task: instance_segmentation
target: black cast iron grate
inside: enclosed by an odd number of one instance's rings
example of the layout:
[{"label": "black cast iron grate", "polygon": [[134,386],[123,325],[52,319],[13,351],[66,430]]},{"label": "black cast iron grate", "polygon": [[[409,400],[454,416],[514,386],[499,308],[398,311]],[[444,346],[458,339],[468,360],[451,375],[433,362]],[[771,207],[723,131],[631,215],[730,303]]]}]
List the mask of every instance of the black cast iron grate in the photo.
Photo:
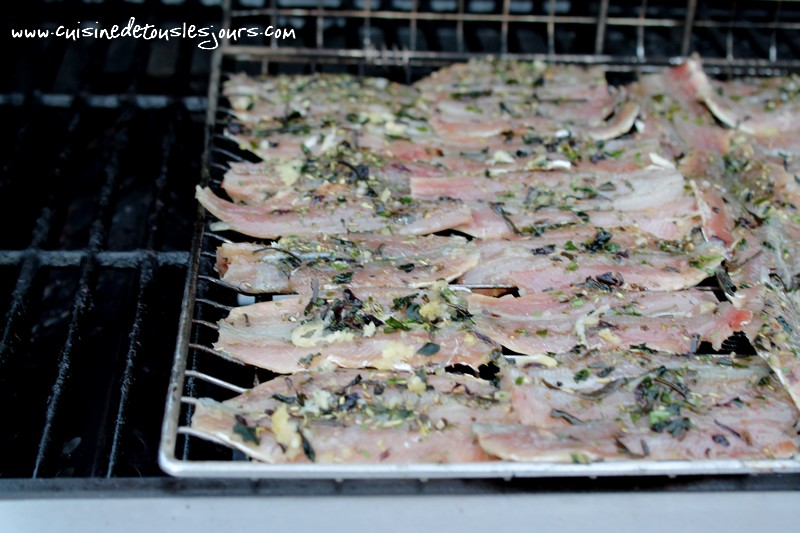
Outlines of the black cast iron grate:
[{"label": "black cast iron grate", "polygon": [[[40,40],[10,40],[2,60],[5,75],[0,83],[0,106],[4,119],[0,128],[0,221],[5,229],[0,235],[0,344],[0,396],[7,428],[0,442],[0,478],[160,476],[155,457],[172,347],[174,341],[195,207],[191,189],[199,173],[203,114],[210,55],[187,40],[158,43],[141,40]],[[11,27],[53,27],[85,20],[119,23],[120,12],[114,6],[70,2],[28,2],[2,29],[5,40]],[[150,1],[147,5],[128,5],[125,14],[144,22],[167,24],[197,17],[213,23],[220,13],[197,2],[175,7]]]}]

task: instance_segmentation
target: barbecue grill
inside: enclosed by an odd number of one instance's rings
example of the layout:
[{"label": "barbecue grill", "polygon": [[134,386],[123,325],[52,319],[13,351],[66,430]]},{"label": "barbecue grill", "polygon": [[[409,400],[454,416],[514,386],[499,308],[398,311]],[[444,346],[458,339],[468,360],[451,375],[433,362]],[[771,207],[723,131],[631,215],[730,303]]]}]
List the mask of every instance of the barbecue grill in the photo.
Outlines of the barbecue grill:
[{"label": "barbecue grill", "polygon": [[[204,395],[223,399],[270,377],[269,373],[237,365],[208,352],[215,335],[211,325],[230,307],[253,301],[216,282],[211,254],[221,240],[198,211],[191,191],[199,179],[218,184],[228,161],[252,158],[221,134],[230,116],[219,85],[228,73],[274,74],[320,71],[382,76],[409,83],[442,66],[487,54],[511,58],[606,66],[613,83],[675,63],[675,58],[699,51],[708,72],[721,77],[782,75],[800,70],[800,3],[787,1],[719,2],[578,1],[360,0],[240,0],[217,6],[190,0],[126,5],[125,16],[169,28],[188,20],[202,26],[295,28],[297,39],[259,38],[223,39],[213,55],[190,40],[8,40],[10,76],[0,81],[0,105],[5,109],[1,210],[6,229],[0,242],[0,307],[5,317],[0,340],[0,383],[10,429],[0,444],[0,488],[6,496],[17,493],[47,497],[64,490],[80,490],[87,494],[288,494],[442,494],[474,494],[543,491],[662,489],[718,490],[799,488],[798,476],[796,463],[772,461],[697,465],[692,464],[586,468],[580,465],[523,470],[518,466],[469,471],[462,469],[329,470],[292,465],[292,469],[248,462],[240,453],[193,437],[187,427],[193,400]],[[107,5],[64,1],[30,6],[11,27],[45,27],[85,19],[119,24],[119,15]],[[360,478],[353,482],[230,479],[232,477]],[[522,475],[542,479],[466,481],[464,477],[512,477]],[[392,477],[392,482],[364,481],[367,477]],[[175,480],[163,471],[199,479]],[[422,486],[419,479],[445,478]]]}]

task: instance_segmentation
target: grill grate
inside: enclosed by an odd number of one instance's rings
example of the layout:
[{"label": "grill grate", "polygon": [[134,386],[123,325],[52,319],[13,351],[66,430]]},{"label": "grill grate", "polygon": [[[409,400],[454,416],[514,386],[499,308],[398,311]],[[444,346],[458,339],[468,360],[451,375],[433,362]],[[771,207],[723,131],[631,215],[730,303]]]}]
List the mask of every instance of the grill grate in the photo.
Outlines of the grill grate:
[{"label": "grill grate", "polygon": [[[198,170],[202,114],[210,54],[188,41],[173,41],[168,51],[143,40],[14,40],[14,53],[3,58],[6,75],[0,83],[0,107],[5,115],[0,137],[7,149],[0,152],[0,220],[7,229],[0,237],[0,315],[6,319],[0,327],[0,398],[6,406],[7,431],[0,443],[0,478],[162,476],[155,461],[158,426],[180,302],[180,290],[186,269],[194,203],[190,195]],[[9,27],[52,27],[91,19],[114,25],[120,15],[108,6],[75,2],[30,2],[2,27],[7,36]],[[130,15],[151,23],[195,17],[212,22],[219,13],[192,1],[191,6],[130,6]]]},{"label": "grill grate", "polygon": [[[773,75],[800,67],[800,61],[778,57],[779,34],[800,25],[800,10],[792,13],[780,2],[749,3],[746,9],[690,0],[683,6],[666,6],[643,2],[586,3],[550,0],[523,8],[521,2],[452,2],[454,13],[443,7],[448,2],[387,0],[383,2],[313,1],[309,8],[301,0],[270,0],[268,8],[230,11],[230,28],[251,27],[250,21],[269,16],[272,26],[296,25],[314,31],[314,42],[309,41],[310,30],[298,46],[286,46],[273,39],[258,46],[228,43],[217,57],[218,70],[267,74],[315,71],[348,71],[364,75],[380,75],[399,81],[416,80],[436,67],[494,52],[512,58],[606,65],[612,71],[635,73],[663,68],[675,56],[702,49],[704,65],[722,74]],[[270,298],[245,296],[219,282],[213,268],[216,246],[225,238],[210,230],[207,222],[197,226],[196,249],[188,281],[182,334],[178,344],[162,438],[160,462],[171,474],[188,476],[357,478],[362,477],[478,477],[679,474],[797,471],[796,461],[719,461],[662,463],[647,461],[592,466],[504,464],[341,467],[262,464],[248,461],[244,454],[194,438],[198,434],[188,426],[197,397],[228,398],[275,375],[225,359],[210,347],[216,338],[216,322],[235,306]],[[206,180],[218,190],[229,161],[258,160],[221,134],[231,115],[219,95],[219,79],[212,77],[214,95],[207,122]],[[723,348],[747,355],[754,350],[745,340],[733,339]],[[435,37],[450,23],[455,23],[455,38],[447,41]],[[745,49],[733,37],[740,31],[749,32]],[[405,42],[398,28],[398,20],[409,21]],[[746,51],[758,49],[769,57],[748,56]],[[705,40],[708,33],[718,41],[716,48]],[[698,353],[714,353],[708,345],[701,345]],[[713,283],[704,288],[719,291],[719,285]],[[479,34],[481,29],[490,28],[489,36]],[[347,39],[328,38],[328,32]]]},{"label": "grill grate", "polygon": [[627,0],[586,2],[571,0],[373,0],[265,0],[261,2],[240,2],[261,7],[247,7],[231,1],[230,28],[266,27],[265,17],[274,28],[296,29],[297,39],[281,39],[274,37],[232,39],[226,52],[237,57],[284,63],[338,64],[405,69],[412,78],[414,68],[437,67],[489,53],[521,59],[540,59],[586,64],[602,64],[619,71],[648,70],[668,64],[673,58],[701,51],[707,69],[727,75],[753,74],[768,75],[800,68],[799,54],[800,4],[785,1],[729,2],[688,0],[684,3]]},{"label": "grill grate", "polygon": [[[188,40],[159,44],[130,39],[113,41],[9,40],[0,81],[0,147],[0,220],[6,229],[0,236],[0,388],[7,430],[0,442],[0,493],[7,497],[82,493],[99,497],[130,494],[188,495],[431,494],[632,489],[728,490],[796,487],[796,476],[622,480],[443,481],[421,484],[410,481],[332,484],[237,480],[166,480],[156,462],[156,452],[184,279],[195,272],[189,251],[196,205],[191,192],[196,180],[208,80],[210,55]],[[475,16],[441,22],[423,17],[396,32],[387,20],[371,19],[373,51],[341,60],[330,50],[362,47],[362,17],[349,22],[328,12],[306,17],[275,15],[277,24],[298,24],[299,17],[323,29],[318,46],[315,32],[298,31],[303,40],[276,44],[277,51],[302,44],[313,51],[264,61],[264,54],[227,50],[226,70],[306,71],[310,68],[360,70],[405,81],[449,60],[425,55],[426,51],[499,52],[502,21],[483,31],[482,14],[496,11],[493,3],[450,0],[451,11]],[[7,36],[9,26],[52,27],[85,19],[119,24],[118,3],[71,0],[35,0],[20,3],[0,26]],[[219,25],[219,10],[206,0],[124,2],[126,16],[165,26],[186,21]],[[554,15],[562,17],[564,4],[591,19],[602,4],[608,15],[602,53],[621,55],[630,35],[636,36],[636,25],[615,24],[613,18],[635,17],[639,3],[603,2],[554,2]],[[554,18],[552,40],[556,53],[593,53],[596,36],[591,22],[573,23]],[[548,46],[547,22],[531,23],[508,19],[508,51],[545,54]],[[250,387],[254,374],[213,357],[195,353],[190,366],[211,371],[226,367],[220,376]],[[712,46],[717,57],[724,57],[726,43],[744,47],[723,28],[696,29],[695,47]],[[180,442],[179,457],[231,459],[230,451],[189,439]],[[799,57],[797,32],[788,24],[775,34],[778,61]],[[549,2],[511,2],[507,11],[511,17],[525,11],[548,17]],[[304,0],[306,9],[341,6],[359,11],[362,1]],[[116,181],[104,193],[105,169],[116,147],[120,160]],[[186,395],[221,391],[198,377],[187,381]],[[237,304],[235,296],[215,286],[200,289],[204,296]],[[665,28],[646,27],[645,39],[675,34],[680,23]],[[416,42],[413,73],[402,60],[404,43]],[[794,2],[783,2],[780,20],[800,21]],[[48,438],[43,434],[50,395],[56,397]],[[237,10],[269,5],[269,0],[240,0]],[[198,316],[212,322],[220,313],[207,303]],[[208,168],[220,170],[225,154],[217,148]],[[57,361],[68,359],[57,395],[52,393],[60,372]],[[572,40],[561,37],[562,27],[584,29]],[[441,12],[444,8],[420,1],[418,11]],[[95,219],[100,226],[94,249],[88,244]],[[99,217],[100,197],[109,195],[106,217]],[[776,2],[759,2],[758,8],[773,14]],[[730,5],[717,2],[716,13],[731,14]],[[381,64],[383,47],[395,54]],[[401,3],[384,1],[381,9],[392,9]],[[330,57],[314,52],[317,46],[327,49]],[[127,144],[115,137],[127,130]],[[739,20],[749,20],[740,5]],[[276,5],[296,10],[288,1]],[[680,5],[672,15],[683,17]]]}]

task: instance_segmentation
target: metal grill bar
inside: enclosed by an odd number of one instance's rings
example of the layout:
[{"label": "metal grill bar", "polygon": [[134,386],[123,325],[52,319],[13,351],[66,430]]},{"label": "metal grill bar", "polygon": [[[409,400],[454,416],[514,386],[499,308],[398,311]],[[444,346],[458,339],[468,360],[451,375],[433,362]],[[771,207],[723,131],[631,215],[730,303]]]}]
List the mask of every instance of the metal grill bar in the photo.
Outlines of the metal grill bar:
[{"label": "metal grill bar", "polygon": [[637,34],[636,57],[639,61],[644,61],[645,57],[644,35],[647,7],[647,0],[642,0],[642,2],[639,13],[639,22],[637,25]]},{"label": "metal grill bar", "polygon": [[[558,24],[571,24],[596,26],[601,16],[567,16],[554,14],[556,5],[553,0],[547,0],[553,15],[520,15],[485,13],[471,13],[459,11],[455,13],[418,11],[411,12],[356,10],[279,8],[273,10],[257,10],[232,12],[234,17],[248,18],[274,14],[281,17],[297,17],[301,18],[314,17],[390,20],[413,21],[494,22],[502,23],[506,18],[508,22],[543,24],[552,24],[554,29]],[[712,28],[756,29],[770,29],[779,28],[787,30],[800,28],[800,22],[787,22],[775,21],[771,22],[696,20],[693,27]],[[668,28],[685,26],[686,20],[659,18],[643,18],[639,15],[635,17],[608,17],[604,20],[607,26],[634,27],[653,27]]]},{"label": "metal grill bar", "polygon": [[606,29],[608,14],[609,0],[601,0],[598,17],[597,25],[597,29],[594,52],[596,54],[602,54],[606,35]]},{"label": "metal grill bar", "polygon": [[782,1],[776,4],[774,17],[773,22],[776,26],[772,30],[770,36],[769,60],[773,62],[777,61],[777,24],[779,23],[780,16],[782,4]]},{"label": "metal grill bar", "polygon": [[[552,56],[555,55],[555,26],[556,22],[555,7],[556,7],[555,0],[549,0],[549,14],[547,18],[547,31],[548,55]],[[571,22],[580,23],[577,19]],[[590,23],[587,20],[586,23]]]},{"label": "metal grill bar", "polygon": [[[458,0],[452,11],[413,0],[410,10],[396,9],[391,1],[374,5],[369,0],[358,9],[348,2],[330,9],[319,3],[314,7],[304,8],[278,4],[280,0],[272,0],[269,8],[239,9],[230,12],[233,20],[244,24],[246,20],[269,14],[272,22],[296,18],[318,21],[316,47],[277,46],[273,37],[268,55],[259,55],[264,61],[303,57],[313,62],[377,66],[434,67],[481,56],[486,53],[496,53],[519,59],[539,59],[592,64],[624,65],[623,71],[634,71],[641,65],[652,67],[668,64],[673,57],[663,51],[672,49],[669,34],[658,35],[664,40],[660,48],[644,38],[649,28],[681,29],[674,54],[686,56],[693,51],[694,36],[700,31],[720,31],[727,34],[726,52],[718,58],[703,49],[705,64],[725,73],[771,75],[791,69],[800,69],[800,58],[778,60],[777,31],[792,32],[800,31],[800,23],[793,9],[790,17],[783,16],[782,2],[750,3],[747,8],[759,14],[755,17],[738,17],[739,4],[733,3],[732,15],[725,17],[725,6],[707,6],[691,0],[682,5],[647,2],[614,6],[607,0],[599,0],[594,13],[581,10],[582,3],[576,1],[558,2],[551,0],[537,4],[528,12],[518,12],[510,0],[499,1],[492,12],[478,12],[464,0]],[[363,36],[356,46],[325,48],[319,21],[332,19],[359,23]],[[432,24],[455,22],[456,44],[440,49],[417,50],[416,31],[423,20]],[[373,41],[371,29],[373,20],[395,21],[409,24],[411,39],[407,47],[399,50]],[[734,30],[770,32],[771,43],[758,58],[735,58]],[[511,24],[517,27],[545,27],[545,44],[535,53],[511,53],[509,44],[515,34]],[[570,47],[562,45],[561,35],[570,30],[559,30],[577,26],[595,26],[594,56],[570,53]],[[467,51],[468,25],[499,23],[499,43],[494,50]],[[601,55],[610,48],[609,31],[635,28],[635,50],[617,55]],[[225,54],[249,53],[247,43],[232,42]]]},{"label": "metal grill bar", "polygon": [[690,50],[692,33],[695,17],[697,5],[697,0],[688,0],[687,9],[684,25],[684,29],[681,47],[681,55],[686,56],[688,55]]},{"label": "metal grill bar", "polygon": [[[39,444],[32,477],[38,477],[50,445],[54,422],[60,399],[68,379],[73,350],[78,340],[79,329],[88,306],[95,270],[97,265],[94,255],[101,249],[107,230],[106,221],[110,214],[113,193],[119,177],[119,160],[122,147],[126,141],[126,134],[123,128],[106,169],[106,180],[101,190],[98,205],[98,215],[92,225],[89,241],[89,253],[82,263],[80,279],[71,311],[71,317],[66,340],[58,360],[58,373],[47,402],[44,425]],[[125,116],[123,122],[129,119]]]},{"label": "metal grill bar", "polygon": [[[31,100],[37,105],[52,108],[71,108],[78,99],[85,108],[96,109],[118,109],[122,107],[136,108],[144,110],[163,109],[173,106],[177,103],[192,112],[201,112],[207,110],[208,102],[207,97],[195,96],[174,97],[166,95],[148,94],[85,94],[75,95],[60,93],[46,93],[38,92],[30,97],[21,92],[14,92],[0,94],[0,106],[23,107]],[[11,151],[16,153],[16,149]]]},{"label": "metal grill bar", "polygon": [[[90,228],[88,247],[89,252],[81,264],[81,272],[72,306],[67,336],[58,358],[56,378],[47,401],[44,423],[33,468],[32,477],[39,477],[50,448],[60,402],[69,379],[73,351],[79,339],[79,334],[83,320],[89,306],[93,286],[96,282],[96,254],[101,251],[107,235],[113,201],[113,197],[120,175],[120,159],[122,151],[128,140],[127,128],[121,128],[118,134],[105,170],[106,178],[101,188],[95,217]],[[142,72],[147,50],[142,44],[137,47],[135,61],[141,67],[136,72]],[[117,124],[129,124],[132,114],[129,107],[117,119]],[[135,93],[139,80],[137,76],[131,83],[130,92]]]},{"label": "metal grill bar", "polygon": [[[103,251],[95,253],[95,259],[98,266],[104,268],[112,268],[127,269],[136,268],[145,262],[153,259],[158,266],[185,266],[189,260],[189,252],[181,251],[164,252],[145,249],[130,251]],[[0,252],[0,266],[8,266],[22,263],[34,259],[40,267],[69,268],[80,266],[84,260],[93,253],[89,250],[72,250],[66,251],[58,250],[54,251],[31,248],[27,250]]]},{"label": "metal grill bar", "polygon": [[[269,51],[259,47],[241,46],[229,46],[222,51],[227,55],[236,56],[243,60],[248,59],[257,60],[268,57],[270,61],[278,63],[295,63],[312,54],[316,56],[318,61],[335,64],[352,65],[362,64],[367,60],[376,66],[403,66],[407,64],[424,67],[440,67],[459,61],[465,61],[486,56],[482,53],[434,52],[407,52],[403,54],[388,52],[379,56],[367,50],[320,50],[301,48],[282,48],[275,51]],[[604,55],[573,55],[525,54],[521,53],[508,55],[514,59],[531,61],[536,60],[548,61],[557,60],[563,63],[586,65],[604,65],[609,72],[652,72],[673,64],[673,57],[648,57],[646,63],[634,58]],[[756,59],[742,58],[731,59],[707,57],[702,60],[706,71],[712,74],[727,73],[753,75],[776,75],[800,68],[800,62],[793,60],[779,60],[773,63],[766,59]]]},{"label": "metal grill bar", "polygon": [[[22,262],[20,273],[11,300],[6,316],[2,339],[0,339],[0,368],[4,364],[9,350],[10,337],[17,328],[19,323],[28,309],[26,302],[32,287],[33,281],[41,266],[46,265],[38,254],[26,254],[13,263]],[[36,249],[43,245],[49,236],[54,212],[52,206],[54,198],[50,197],[35,224],[30,247]],[[69,141],[59,153],[53,172],[57,180],[61,175],[62,169],[71,156],[73,145]],[[79,118],[80,113],[76,112],[67,129],[67,138],[72,139],[79,125]],[[4,263],[14,253],[0,253],[0,263]],[[29,130],[25,128],[25,133]]]},{"label": "metal grill bar", "polygon": [[116,415],[108,460],[108,467],[106,473],[106,477],[114,476],[117,463],[119,458],[122,436],[125,426],[125,418],[129,394],[132,384],[132,376],[135,363],[138,353],[138,341],[141,335],[142,324],[146,312],[145,295],[153,281],[155,268],[152,261],[146,261],[142,266],[139,272],[138,287],[134,320],[129,335],[129,343],[126,355],[126,361],[120,385],[120,398]]},{"label": "metal grill bar", "polygon": [[[120,385],[120,397],[114,426],[106,476],[111,478],[114,474],[118,459],[120,444],[125,426],[125,415],[128,404],[129,395],[132,384],[132,377],[139,350],[139,339],[141,335],[141,330],[147,308],[144,297],[153,281],[156,266],[154,258],[150,257],[141,264],[139,275],[135,314],[130,333],[125,365]],[[148,235],[146,245],[148,249],[154,247],[160,220],[163,214],[163,197],[166,187],[169,172],[172,150],[175,140],[175,132],[174,125],[170,121],[161,156],[161,166],[156,183],[155,191],[147,219]]]}]

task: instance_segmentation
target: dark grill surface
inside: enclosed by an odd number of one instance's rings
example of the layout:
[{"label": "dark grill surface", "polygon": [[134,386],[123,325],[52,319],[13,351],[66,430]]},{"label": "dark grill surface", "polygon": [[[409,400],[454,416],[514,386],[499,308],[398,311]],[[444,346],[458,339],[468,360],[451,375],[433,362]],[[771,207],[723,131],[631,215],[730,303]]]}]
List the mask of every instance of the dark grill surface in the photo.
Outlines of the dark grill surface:
[{"label": "dark grill surface", "polygon": [[[203,480],[176,480],[165,477],[157,465],[156,456],[196,213],[193,186],[200,180],[207,90],[212,55],[191,41],[9,39],[10,27],[49,27],[91,20],[110,26],[135,15],[137,22],[170,27],[186,22],[220,27],[221,9],[196,0],[176,3],[87,3],[76,1],[19,3],[26,10],[2,25],[4,50],[0,83],[0,285],[0,395],[4,417],[0,443],[0,495],[114,494],[364,494],[418,494],[577,490],[757,490],[800,486],[799,476],[781,476],[578,480],[390,482],[295,482]],[[502,23],[435,24],[421,20],[414,31],[414,49],[481,51],[546,53],[551,46],[561,53],[595,53],[597,41],[594,27],[580,21],[563,33],[549,34],[546,25],[511,24],[504,35]],[[276,24],[297,26],[300,38],[290,46],[360,47],[365,34],[351,20],[339,25],[308,18],[292,19],[275,15]],[[420,10],[446,4],[475,13],[502,15],[504,8],[546,16],[550,5],[578,17],[591,15],[608,2],[436,2],[419,1]],[[765,57],[774,38],[781,57],[800,57],[796,45],[782,32],[749,32],[746,44],[735,43],[753,50],[751,57]],[[411,33],[383,21],[372,21],[372,45],[409,49]],[[608,24],[604,53],[630,54],[638,29]],[[656,28],[643,34],[648,52],[681,40],[680,28]],[[693,42],[692,46],[724,58],[727,34],[708,28],[708,42]],[[640,2],[612,2],[608,16],[639,16]],[[723,17],[744,16],[719,1],[697,8]],[[402,80],[411,76],[406,68],[378,68],[371,72]],[[775,19],[774,3],[763,2],[756,11],[766,22]],[[362,9],[363,1],[324,1],[341,9]],[[220,455],[218,447],[198,445],[191,454]],[[380,0],[372,9],[398,7],[403,1]],[[285,64],[280,70],[306,71],[305,65]],[[661,56],[680,54],[680,47],[660,49]],[[282,0],[270,5],[276,9],[301,3]],[[239,8],[260,7],[266,2],[243,1]],[[323,30],[323,42],[316,40],[318,23]],[[308,0],[301,7],[319,6],[318,0]],[[270,45],[267,40],[239,44]]]},{"label": "dark grill surface", "polygon": [[[81,20],[121,22],[120,15],[95,4],[26,2],[29,13],[3,27],[5,53],[0,93],[2,113],[0,207],[0,311],[5,318],[0,339],[0,396],[7,425],[0,443],[0,478],[160,476],[155,455],[179,312],[195,207],[192,188],[198,179],[210,52],[197,49],[189,40],[155,44],[142,40],[8,40],[8,27],[53,27]],[[159,5],[157,16],[145,6],[126,4],[125,16],[135,16],[144,23],[173,24],[200,18],[212,23],[219,18],[219,10],[189,6],[175,8]]]}]

